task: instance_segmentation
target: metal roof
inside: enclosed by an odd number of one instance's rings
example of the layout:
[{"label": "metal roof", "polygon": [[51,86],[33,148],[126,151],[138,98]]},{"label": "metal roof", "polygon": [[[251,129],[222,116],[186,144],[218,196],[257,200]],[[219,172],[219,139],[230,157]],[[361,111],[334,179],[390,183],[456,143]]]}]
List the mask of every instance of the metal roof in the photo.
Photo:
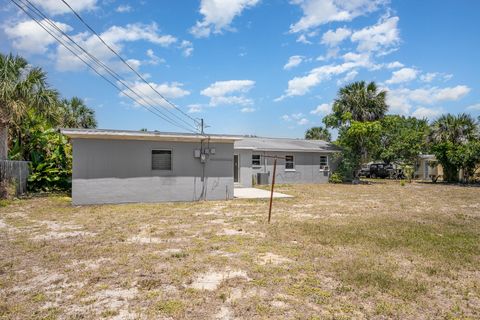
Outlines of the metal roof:
[{"label": "metal roof", "polygon": [[115,140],[142,140],[165,141],[172,141],[193,142],[210,139],[210,142],[227,143],[232,143],[237,140],[242,139],[242,137],[231,135],[211,134],[205,135],[190,133],[163,132],[155,131],[136,131],[122,130],[100,129],[60,129],[61,133],[73,139],[92,139]]},{"label": "metal roof", "polygon": [[249,137],[241,140],[235,141],[234,146],[235,149],[245,149],[257,151],[270,151],[311,152],[336,152],[342,150],[331,143],[321,140],[306,140],[300,139],[278,138]]}]

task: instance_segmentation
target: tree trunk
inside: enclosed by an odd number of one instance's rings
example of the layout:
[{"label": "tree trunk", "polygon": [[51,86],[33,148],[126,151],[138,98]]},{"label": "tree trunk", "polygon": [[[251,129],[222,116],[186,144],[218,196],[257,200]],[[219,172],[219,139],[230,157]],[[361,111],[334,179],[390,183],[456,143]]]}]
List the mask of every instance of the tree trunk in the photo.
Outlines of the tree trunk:
[{"label": "tree trunk", "polygon": [[3,125],[0,121],[0,160],[6,160],[8,157],[8,125],[4,124]]}]

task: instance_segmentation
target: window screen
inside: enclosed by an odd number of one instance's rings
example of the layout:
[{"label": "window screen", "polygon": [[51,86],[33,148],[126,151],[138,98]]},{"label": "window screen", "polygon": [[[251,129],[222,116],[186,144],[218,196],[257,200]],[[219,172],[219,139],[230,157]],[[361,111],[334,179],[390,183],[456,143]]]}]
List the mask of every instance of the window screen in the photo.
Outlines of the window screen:
[{"label": "window screen", "polygon": [[294,156],[292,155],[289,155],[285,156],[285,169],[288,170],[293,170],[294,168]]},{"label": "window screen", "polygon": [[171,170],[171,150],[152,150],[152,170]]},{"label": "window screen", "polygon": [[252,166],[260,166],[261,164],[260,155],[252,155]]},{"label": "window screen", "polygon": [[326,156],[320,156],[320,170],[328,170],[328,157]]}]

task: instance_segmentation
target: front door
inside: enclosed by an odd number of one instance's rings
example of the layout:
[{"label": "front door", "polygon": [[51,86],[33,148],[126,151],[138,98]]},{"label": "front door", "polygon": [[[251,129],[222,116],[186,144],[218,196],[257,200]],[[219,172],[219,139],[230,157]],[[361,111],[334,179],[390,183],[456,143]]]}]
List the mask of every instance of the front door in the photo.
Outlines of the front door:
[{"label": "front door", "polygon": [[238,155],[234,155],[234,182],[239,182],[239,157]]}]

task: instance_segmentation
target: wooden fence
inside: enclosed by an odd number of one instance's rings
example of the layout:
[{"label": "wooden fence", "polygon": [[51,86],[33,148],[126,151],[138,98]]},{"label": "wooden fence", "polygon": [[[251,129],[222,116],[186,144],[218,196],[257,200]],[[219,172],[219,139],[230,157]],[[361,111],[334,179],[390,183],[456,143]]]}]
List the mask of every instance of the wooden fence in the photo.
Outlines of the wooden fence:
[{"label": "wooden fence", "polygon": [[28,165],[28,161],[20,161],[0,160],[0,182],[9,181],[15,184],[17,196],[26,193],[27,189],[27,181],[29,173]]}]

